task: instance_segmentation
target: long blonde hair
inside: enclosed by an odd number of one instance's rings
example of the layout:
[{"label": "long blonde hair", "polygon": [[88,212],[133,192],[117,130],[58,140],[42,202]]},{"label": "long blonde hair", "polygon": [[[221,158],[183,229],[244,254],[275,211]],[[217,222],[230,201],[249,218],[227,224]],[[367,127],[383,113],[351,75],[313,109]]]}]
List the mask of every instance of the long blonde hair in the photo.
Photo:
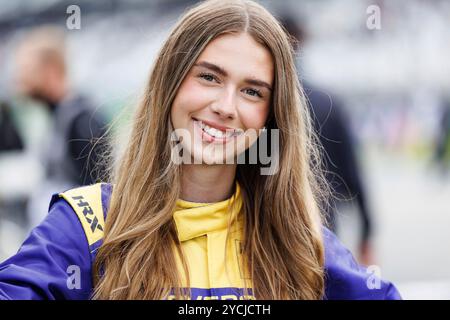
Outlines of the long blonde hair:
[{"label": "long blonde hair", "polygon": [[[160,299],[168,296],[171,288],[181,288],[181,282],[173,248],[182,253],[172,217],[180,191],[181,167],[171,161],[171,139],[170,110],[180,84],[202,51],[210,41],[222,34],[246,32],[272,52],[275,73],[271,112],[266,127],[270,129],[279,129],[279,171],[273,175],[260,175],[260,165],[238,164],[236,179],[242,188],[244,224],[244,253],[252,281],[253,295],[258,299],[320,299],[324,291],[324,252],[321,234],[320,196],[322,191],[313,165],[320,163],[313,142],[311,125],[303,94],[297,76],[290,39],[280,24],[266,9],[252,1],[204,1],[189,10],[179,21],[164,44],[153,67],[144,98],[137,110],[129,143],[112,180],[114,184],[105,230],[104,242],[98,252],[94,266],[95,299]],[[189,282],[188,269],[183,261],[184,271]]]}]

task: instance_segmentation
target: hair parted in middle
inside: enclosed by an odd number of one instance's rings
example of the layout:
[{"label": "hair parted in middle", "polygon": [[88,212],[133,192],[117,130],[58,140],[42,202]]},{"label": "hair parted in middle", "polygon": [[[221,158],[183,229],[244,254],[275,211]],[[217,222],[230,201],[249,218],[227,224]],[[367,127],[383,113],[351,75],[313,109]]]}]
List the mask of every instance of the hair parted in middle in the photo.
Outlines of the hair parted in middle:
[{"label": "hair parted in middle", "polygon": [[[322,299],[324,292],[324,251],[322,237],[322,219],[319,204],[324,203],[325,188],[319,168],[320,161],[304,95],[297,76],[293,49],[288,35],[278,21],[262,6],[252,1],[238,0],[212,0],[202,2],[186,12],[176,25],[163,45],[153,66],[143,100],[137,109],[129,142],[112,175],[113,190],[106,223],[104,241],[98,252],[94,267],[95,299],[159,299],[167,297],[174,287],[178,297],[183,297],[180,271],[177,267],[175,253],[182,254],[173,219],[176,202],[180,195],[182,166],[171,162],[172,149],[170,112],[173,101],[183,80],[201,53],[209,43],[220,35],[246,33],[270,51],[274,62],[273,94],[266,129],[279,129],[279,169],[274,175],[260,175],[261,164],[238,164],[236,178],[241,187],[243,200],[244,232],[243,251],[246,265],[250,273],[253,295],[258,299]],[[189,271],[183,258],[184,278],[189,282]]]}]

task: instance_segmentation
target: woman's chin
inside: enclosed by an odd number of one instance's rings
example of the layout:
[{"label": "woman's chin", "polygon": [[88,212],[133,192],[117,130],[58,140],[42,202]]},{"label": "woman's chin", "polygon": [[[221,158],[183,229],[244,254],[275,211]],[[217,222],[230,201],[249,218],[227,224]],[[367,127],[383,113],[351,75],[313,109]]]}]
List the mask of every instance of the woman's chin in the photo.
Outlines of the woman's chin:
[{"label": "woman's chin", "polygon": [[234,163],[233,159],[227,159],[221,155],[205,154],[199,154],[192,157],[191,156],[192,161],[192,164],[213,165],[217,165],[232,164]]}]

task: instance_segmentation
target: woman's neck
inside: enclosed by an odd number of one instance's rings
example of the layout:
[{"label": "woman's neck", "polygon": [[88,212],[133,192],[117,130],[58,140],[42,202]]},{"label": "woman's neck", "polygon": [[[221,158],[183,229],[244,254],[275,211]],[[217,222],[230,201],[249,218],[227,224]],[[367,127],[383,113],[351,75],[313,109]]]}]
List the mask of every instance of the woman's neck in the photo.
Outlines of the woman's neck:
[{"label": "woman's neck", "polygon": [[222,201],[228,199],[233,194],[236,169],[236,164],[231,165],[210,165],[193,164],[189,165],[183,165],[182,171],[181,188],[181,199],[188,201],[210,203]]}]

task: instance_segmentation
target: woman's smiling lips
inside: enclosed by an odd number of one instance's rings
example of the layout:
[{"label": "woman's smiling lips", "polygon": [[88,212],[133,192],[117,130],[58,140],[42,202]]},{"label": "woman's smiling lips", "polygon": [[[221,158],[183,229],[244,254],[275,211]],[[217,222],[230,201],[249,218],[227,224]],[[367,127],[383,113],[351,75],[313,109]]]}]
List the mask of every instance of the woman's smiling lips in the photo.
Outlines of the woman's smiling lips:
[{"label": "woman's smiling lips", "polygon": [[200,129],[201,136],[203,141],[210,142],[216,142],[225,143],[227,142],[236,136],[242,133],[242,129],[236,129],[224,126],[218,124],[213,122],[195,118],[192,118],[197,128]]}]

